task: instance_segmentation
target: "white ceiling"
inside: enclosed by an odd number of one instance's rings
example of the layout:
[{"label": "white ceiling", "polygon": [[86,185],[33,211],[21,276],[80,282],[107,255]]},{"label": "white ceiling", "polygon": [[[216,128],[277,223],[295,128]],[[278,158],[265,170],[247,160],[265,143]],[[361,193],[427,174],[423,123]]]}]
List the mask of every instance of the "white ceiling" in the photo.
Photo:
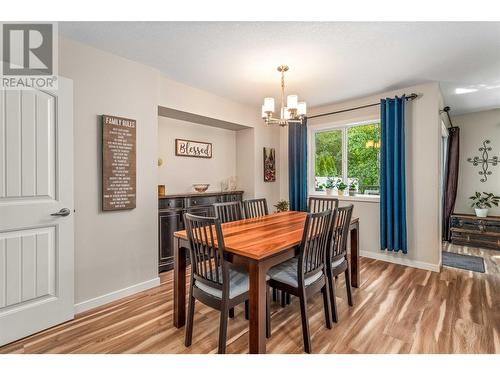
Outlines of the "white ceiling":
[{"label": "white ceiling", "polygon": [[[288,23],[262,22],[65,22],[59,25],[60,32],[68,37],[110,52],[157,68],[170,78],[204,90],[260,108],[263,96],[279,96],[279,73],[275,70],[278,65],[284,63],[291,67],[286,79],[288,93],[295,93],[311,107],[432,81],[441,82],[446,104],[452,107],[451,113],[456,114],[500,107],[500,23],[467,22],[463,23],[441,22],[437,23],[335,22],[294,22]],[[478,91],[459,95],[455,94],[456,88],[472,88]]]}]

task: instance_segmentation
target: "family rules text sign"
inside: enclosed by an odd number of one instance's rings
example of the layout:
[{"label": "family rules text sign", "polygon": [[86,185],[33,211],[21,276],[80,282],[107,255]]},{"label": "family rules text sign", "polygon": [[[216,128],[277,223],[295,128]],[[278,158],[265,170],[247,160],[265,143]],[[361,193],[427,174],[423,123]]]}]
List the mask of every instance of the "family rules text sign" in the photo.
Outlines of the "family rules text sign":
[{"label": "family rules text sign", "polygon": [[132,209],[136,207],[136,120],[113,116],[103,115],[102,118],[102,207],[103,211]]}]

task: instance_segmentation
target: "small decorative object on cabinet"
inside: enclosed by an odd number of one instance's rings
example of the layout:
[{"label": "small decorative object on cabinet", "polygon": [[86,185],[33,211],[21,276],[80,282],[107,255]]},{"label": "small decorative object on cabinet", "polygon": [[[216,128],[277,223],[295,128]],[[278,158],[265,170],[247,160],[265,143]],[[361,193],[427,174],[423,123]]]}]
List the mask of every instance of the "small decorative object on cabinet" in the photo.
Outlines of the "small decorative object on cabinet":
[{"label": "small decorative object on cabinet", "polygon": [[451,217],[451,241],[453,244],[500,250],[500,217],[494,216],[483,218],[479,218],[470,214],[453,214]]},{"label": "small decorative object on cabinet", "polygon": [[228,180],[228,187],[229,191],[236,191],[237,185],[237,180],[236,176],[231,176]]},{"label": "small decorative object on cabinet", "polygon": [[471,207],[475,209],[476,215],[478,217],[488,217],[488,209],[494,206],[498,207],[500,201],[500,197],[496,196],[492,193],[483,192],[482,195],[479,191],[474,193],[476,194],[468,198],[472,201]]},{"label": "small decorative object on cabinet", "polygon": [[193,184],[193,188],[194,188],[196,192],[201,193],[205,193],[210,185],[211,184],[207,184],[200,183],[196,184]]},{"label": "small decorative object on cabinet", "polygon": [[166,193],[165,185],[158,185],[158,194],[159,196],[163,196],[167,194]]},{"label": "small decorative object on cabinet", "polygon": [[173,233],[184,229],[183,214],[186,212],[196,215],[203,216],[214,216],[213,204],[217,203],[237,201],[242,201],[243,191],[235,191],[231,192],[217,192],[182,194],[176,195],[172,194],[159,197],[159,272],[167,271],[173,268]]}]

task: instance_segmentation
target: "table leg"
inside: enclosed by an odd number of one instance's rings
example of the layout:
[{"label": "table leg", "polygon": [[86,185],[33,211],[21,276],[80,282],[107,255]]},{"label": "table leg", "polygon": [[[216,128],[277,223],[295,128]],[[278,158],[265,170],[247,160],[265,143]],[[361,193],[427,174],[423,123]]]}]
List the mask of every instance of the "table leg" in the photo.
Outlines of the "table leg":
[{"label": "table leg", "polygon": [[351,286],[358,288],[360,282],[359,251],[359,222],[355,222],[351,227],[350,234],[350,243],[351,259],[350,263],[351,269]]},{"label": "table leg", "polygon": [[250,281],[249,290],[250,313],[249,322],[249,352],[252,354],[266,354],[266,270],[263,264],[257,261],[251,261],[249,265],[249,277]]},{"label": "table leg", "polygon": [[186,257],[185,248],[180,246],[180,241],[178,238],[174,238],[174,303],[173,323],[176,328],[180,328],[185,325],[186,305]]}]

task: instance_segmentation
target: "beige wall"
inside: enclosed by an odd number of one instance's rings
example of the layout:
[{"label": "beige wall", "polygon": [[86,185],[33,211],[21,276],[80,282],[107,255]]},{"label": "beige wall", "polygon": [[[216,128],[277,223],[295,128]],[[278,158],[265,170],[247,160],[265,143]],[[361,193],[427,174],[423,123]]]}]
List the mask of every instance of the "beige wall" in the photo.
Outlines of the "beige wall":
[{"label": "beige wall", "polygon": [[[246,106],[179,83],[162,76],[157,70],[62,37],[59,37],[59,70],[61,75],[74,81],[74,131],[75,239],[75,299],[77,312],[85,310],[158,284],[158,231],[157,227],[158,141],[158,105],[240,124],[253,128],[242,132],[235,139],[236,157],[235,165],[228,168],[236,168],[236,175],[242,176],[240,186],[247,191],[247,197],[264,196],[272,203],[279,195],[279,182],[264,183],[262,177],[262,162],[256,161],[262,153],[262,146],[276,147],[279,154],[278,129],[266,129],[259,117],[261,109]],[[101,130],[100,117],[103,113],[137,119],[137,207],[132,210],[105,213],[101,211]]]},{"label": "beige wall", "polygon": [[[455,212],[460,213],[474,213],[474,211],[470,206],[470,202],[468,198],[476,191],[483,192],[490,192],[500,195],[500,165],[494,167],[490,165],[489,169],[493,172],[485,183],[479,181],[482,177],[477,173],[482,169],[479,166],[475,167],[467,161],[467,157],[482,156],[478,150],[484,140],[489,139],[491,143],[492,150],[489,157],[496,156],[500,157],[500,109],[491,110],[472,113],[452,117],[453,125],[460,128],[460,154],[459,175],[457,197],[455,207]],[[500,208],[491,208],[488,215],[493,215],[500,216]]]},{"label": "beige wall", "polygon": [[[280,129],[276,126],[266,126],[259,117],[257,119],[259,126],[256,126],[254,130],[255,134],[255,156],[253,159],[255,166],[255,191],[254,195],[256,198],[265,197],[268,202],[270,212],[274,211],[273,205],[281,198],[280,193],[280,178],[282,171],[280,167],[281,158],[280,153]],[[276,165],[277,173],[275,182],[264,182],[263,169],[263,164],[264,160],[263,155],[263,147],[271,147],[276,149]],[[242,171],[239,171],[240,174],[246,172]]]},{"label": "beige wall", "polygon": [[[221,181],[236,175],[236,131],[229,130],[163,117],[158,117],[158,157],[162,158],[163,164],[158,170],[158,184],[165,184],[168,194],[193,192],[192,183],[210,183],[209,191],[221,191]],[[188,139],[212,143],[212,158],[208,159],[175,156],[175,138]]]},{"label": "beige wall", "polygon": [[[441,125],[439,114],[441,99],[438,83],[430,83],[400,90],[387,92],[341,103],[311,109],[310,115],[329,112],[378,102],[382,98],[414,92],[422,96],[407,105],[407,121],[406,125],[407,135],[407,204],[408,254],[382,252],[379,248],[379,202],[347,201],[342,204],[352,203],[354,207],[354,215],[360,218],[360,248],[362,255],[431,270],[438,270],[441,260],[440,254],[441,250],[439,214],[439,173]],[[312,127],[332,124],[351,123],[379,118],[379,107],[375,106],[355,111],[309,120],[308,126]],[[287,159],[286,132],[281,133],[281,169],[286,170]],[[284,189],[288,176],[282,175],[282,195],[288,192]]]},{"label": "beige wall", "polygon": [[[157,106],[157,74],[155,70],[60,37],[59,54],[60,74],[73,80],[74,86],[74,156],[75,248],[75,303],[79,303],[157,278],[157,207],[156,192],[157,176],[156,172]],[[100,118],[102,114],[116,115],[137,120],[137,207],[133,210],[110,212],[101,212],[101,127]]]}]

